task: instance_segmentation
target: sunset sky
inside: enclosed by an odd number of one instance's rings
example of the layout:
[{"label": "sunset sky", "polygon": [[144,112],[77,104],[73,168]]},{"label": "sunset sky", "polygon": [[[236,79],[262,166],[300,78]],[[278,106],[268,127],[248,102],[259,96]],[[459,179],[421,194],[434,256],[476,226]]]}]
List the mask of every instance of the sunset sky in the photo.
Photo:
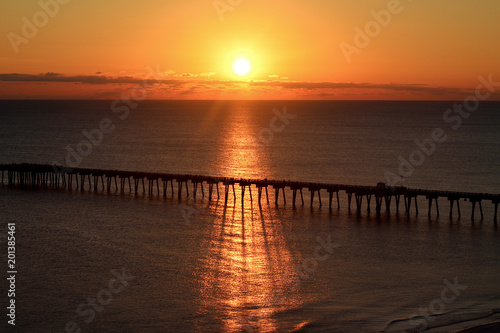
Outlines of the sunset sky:
[{"label": "sunset sky", "polygon": [[[105,1],[87,0],[27,0],[23,1],[1,1],[0,10],[0,99],[42,98],[59,99],[115,99],[135,93],[149,99],[391,99],[440,100],[462,99],[473,91],[478,84],[478,77],[491,75],[500,82],[500,19],[500,1],[496,0],[389,0],[285,0],[264,1],[260,0],[109,0]],[[251,67],[247,75],[236,75],[232,65],[239,59],[246,59]],[[500,100],[500,94],[493,94],[491,100]]]}]

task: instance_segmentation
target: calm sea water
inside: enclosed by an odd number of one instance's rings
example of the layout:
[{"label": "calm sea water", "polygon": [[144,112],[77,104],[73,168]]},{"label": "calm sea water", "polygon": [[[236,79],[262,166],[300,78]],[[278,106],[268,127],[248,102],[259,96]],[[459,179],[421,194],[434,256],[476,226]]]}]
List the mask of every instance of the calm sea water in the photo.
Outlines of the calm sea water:
[{"label": "calm sea water", "polygon": [[[493,221],[493,204],[483,202],[485,220],[470,221],[470,202],[461,202],[462,218],[448,219],[449,202],[440,201],[441,217],[427,217],[426,201],[419,202],[420,215],[380,215],[364,211],[360,216],[347,210],[346,197],[341,193],[341,210],[284,205],[275,206],[272,191],[269,205],[264,201],[261,207],[246,194],[243,203],[237,187],[237,199],[225,206],[223,200],[208,202],[207,197],[186,198],[108,194],[62,190],[29,191],[0,187],[0,210],[2,242],[5,250],[6,222],[16,222],[18,268],[16,329],[20,332],[64,332],[69,321],[85,332],[394,332],[430,328],[432,332],[450,332],[500,318],[500,233]],[[197,101],[141,102],[136,108],[113,110],[111,101],[0,101],[0,163],[27,162],[101,168],[370,185],[386,181],[387,171],[397,175],[398,183],[417,188],[500,193],[500,103],[484,103],[455,129],[456,121],[442,116],[454,102],[397,102]],[[431,138],[434,129],[441,129],[447,140],[427,146],[428,154],[415,152],[419,143]],[[412,161],[416,164],[399,177],[401,159]],[[101,138],[95,131],[104,120],[110,128]],[[115,276],[124,274],[130,276],[120,288]],[[88,135],[95,144],[85,144]],[[5,282],[0,293],[7,294]]]}]

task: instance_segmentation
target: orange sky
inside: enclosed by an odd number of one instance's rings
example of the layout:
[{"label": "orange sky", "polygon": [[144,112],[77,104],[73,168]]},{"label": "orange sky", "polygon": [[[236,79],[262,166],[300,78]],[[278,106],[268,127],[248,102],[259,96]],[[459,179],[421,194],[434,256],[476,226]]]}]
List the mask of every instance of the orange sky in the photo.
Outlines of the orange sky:
[{"label": "orange sky", "polygon": [[[150,99],[416,99],[442,100],[462,99],[473,91],[478,84],[478,77],[491,75],[500,82],[500,45],[498,41],[500,30],[500,2],[496,0],[390,0],[386,1],[312,0],[149,0],[140,2],[133,0],[82,1],[72,0],[21,1],[3,1],[0,5],[0,30],[3,37],[0,41],[0,98],[84,98],[113,99],[133,94]],[[233,63],[239,58],[246,58],[253,66],[249,74],[240,77],[233,72]],[[500,100],[500,94],[494,93],[490,99]]]}]

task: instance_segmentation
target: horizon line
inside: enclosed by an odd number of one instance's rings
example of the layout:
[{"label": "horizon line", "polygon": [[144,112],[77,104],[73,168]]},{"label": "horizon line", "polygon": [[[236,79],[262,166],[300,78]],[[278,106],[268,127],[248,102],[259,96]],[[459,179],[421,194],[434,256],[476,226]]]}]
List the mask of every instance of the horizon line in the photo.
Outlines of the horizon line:
[{"label": "horizon line", "polygon": [[[254,101],[292,101],[290,102],[299,101],[324,102],[463,102],[463,100],[452,100],[446,99],[441,100],[437,99],[424,99],[420,100],[402,99],[337,99],[145,99],[139,102],[166,101],[205,101],[209,102],[217,101],[221,102],[228,101],[246,101],[250,102]],[[118,100],[116,99],[98,99],[88,98],[84,99],[80,98],[0,98],[0,101],[112,101]],[[481,103],[488,102],[500,102],[500,100],[493,99],[491,100],[487,100],[481,101]]]}]

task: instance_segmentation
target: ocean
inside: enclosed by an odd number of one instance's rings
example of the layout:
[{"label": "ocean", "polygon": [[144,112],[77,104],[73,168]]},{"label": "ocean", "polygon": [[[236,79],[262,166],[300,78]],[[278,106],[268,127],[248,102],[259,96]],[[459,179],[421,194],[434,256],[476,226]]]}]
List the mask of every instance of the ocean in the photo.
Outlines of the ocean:
[{"label": "ocean", "polygon": [[[419,198],[419,214],[376,214],[373,199],[371,212],[348,212],[345,192],[340,194],[341,209],[329,209],[325,192],[323,206],[309,206],[309,191],[304,191],[306,205],[292,208],[290,202],[274,205],[274,191],[269,191],[270,201],[256,202],[256,188],[241,201],[241,192],[236,185],[236,201],[230,194],[227,206],[222,198],[209,202],[205,184],[205,196],[157,196],[54,189],[29,190],[0,186],[1,247],[6,249],[7,223],[16,224],[16,332],[410,332],[414,331],[451,332],[500,319],[500,232],[493,220],[493,203],[483,201],[484,219],[471,219],[471,202],[461,202],[461,218],[449,218],[449,201],[440,199],[440,217],[434,210],[428,218],[426,198]],[[0,163],[43,163],[77,167],[285,180],[373,186],[380,182],[414,188],[499,194],[500,190],[500,102],[482,102],[477,110],[461,114],[451,112],[457,102],[365,101],[144,101],[140,102],[88,101],[0,101]],[[1,284],[0,294],[7,295],[8,283]],[[1,326],[11,328],[4,316]],[[4,309],[8,306],[7,298],[2,296]],[[6,265],[6,251],[1,263]]]}]

